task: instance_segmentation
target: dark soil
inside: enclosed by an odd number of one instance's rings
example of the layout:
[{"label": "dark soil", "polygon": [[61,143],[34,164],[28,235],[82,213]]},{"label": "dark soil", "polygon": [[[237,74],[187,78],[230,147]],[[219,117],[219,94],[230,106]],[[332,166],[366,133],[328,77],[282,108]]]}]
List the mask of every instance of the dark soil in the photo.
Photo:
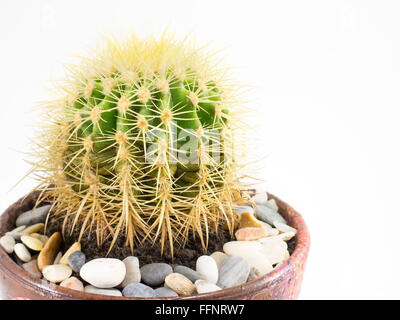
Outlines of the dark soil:
[{"label": "dark soil", "polygon": [[[174,247],[174,258],[171,257],[168,246],[164,250],[164,255],[161,255],[161,250],[160,243],[153,244],[149,241],[140,244],[136,244],[133,254],[128,246],[125,245],[125,237],[122,236],[117,240],[110,253],[107,255],[110,245],[111,239],[107,240],[101,247],[98,248],[94,233],[91,233],[81,239],[82,251],[85,253],[87,261],[92,259],[105,257],[123,259],[128,256],[133,255],[138,257],[141,265],[156,262],[165,262],[171,264],[178,264],[194,268],[197,258],[201,255],[206,254],[210,254],[216,251],[222,251],[223,244],[233,240],[228,231],[222,230],[217,234],[214,233],[209,235],[208,247],[206,251],[202,250],[201,241],[190,238],[184,247]],[[63,252],[79,238],[79,228],[76,228],[71,235],[67,232],[63,236]],[[50,219],[46,233],[48,235],[61,230],[62,220],[57,220],[53,218]]]}]

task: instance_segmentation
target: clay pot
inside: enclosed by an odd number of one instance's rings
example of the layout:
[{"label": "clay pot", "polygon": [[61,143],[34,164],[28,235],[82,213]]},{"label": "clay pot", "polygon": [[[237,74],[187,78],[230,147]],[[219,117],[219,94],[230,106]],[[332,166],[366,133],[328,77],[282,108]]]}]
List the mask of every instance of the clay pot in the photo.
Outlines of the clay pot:
[{"label": "clay pot", "polygon": [[[276,200],[281,214],[285,217],[288,223],[298,230],[296,237],[296,247],[290,258],[277,268],[262,277],[242,285],[211,293],[175,298],[180,300],[207,299],[213,300],[228,299],[252,299],[263,300],[286,299],[296,299],[299,294],[310,243],[307,227],[300,214],[288,205],[276,197],[269,194],[268,198]],[[54,285],[46,281],[34,279],[11,259],[9,255],[0,247],[0,299],[55,299],[74,300],[78,299],[91,300],[133,300],[142,298],[111,297],[80,292]],[[0,217],[0,236],[13,228],[18,215],[32,208],[37,197],[37,193],[32,192],[9,207]]]}]

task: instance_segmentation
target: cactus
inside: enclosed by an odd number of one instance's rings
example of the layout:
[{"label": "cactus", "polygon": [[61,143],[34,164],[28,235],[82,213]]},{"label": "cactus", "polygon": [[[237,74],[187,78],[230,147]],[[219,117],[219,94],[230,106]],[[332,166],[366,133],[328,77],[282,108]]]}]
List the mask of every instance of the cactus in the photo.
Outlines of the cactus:
[{"label": "cactus", "polygon": [[224,224],[232,233],[234,222],[233,207],[239,187],[234,145],[235,117],[239,112],[234,90],[211,61],[210,56],[202,55],[200,50],[190,45],[186,40],[180,41],[164,36],[159,39],[140,39],[133,37],[126,41],[107,40],[105,47],[96,52],[92,58],[83,58],[78,64],[71,66],[69,79],[62,88],[62,97],[56,101],[48,102],[45,109],[50,120],[39,141],[40,157],[35,166],[43,196],[51,198],[54,204],[52,214],[70,221],[70,231],[79,226],[81,238],[87,232],[95,232],[99,246],[111,237],[111,249],[120,235],[132,249],[144,241],[161,241],[161,250],[164,252],[167,242],[173,256],[173,246],[185,244],[190,233],[197,235],[203,247],[207,247],[209,232],[217,232]]}]

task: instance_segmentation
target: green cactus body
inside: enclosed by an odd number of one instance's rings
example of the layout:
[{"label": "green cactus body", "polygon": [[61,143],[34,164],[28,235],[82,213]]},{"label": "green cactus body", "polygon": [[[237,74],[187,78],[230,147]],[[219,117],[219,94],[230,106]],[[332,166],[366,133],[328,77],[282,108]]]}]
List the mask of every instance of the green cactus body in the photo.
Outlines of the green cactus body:
[{"label": "green cactus body", "polygon": [[202,60],[184,46],[167,39],[142,41],[134,39],[125,44],[111,43],[104,52],[87,63],[93,70],[84,74],[78,65],[72,80],[68,99],[49,106],[58,111],[54,127],[49,134],[50,147],[41,162],[49,173],[44,182],[50,183],[56,187],[46,191],[56,200],[56,214],[67,212],[67,216],[82,227],[81,236],[95,224],[99,232],[99,244],[109,237],[115,242],[122,231],[127,243],[133,248],[135,242],[161,239],[163,248],[168,241],[171,252],[176,243],[184,244],[190,232],[196,232],[206,247],[208,233],[223,223],[233,224],[232,207],[238,184],[232,146],[233,121],[229,111],[231,104],[225,87],[212,78]]}]

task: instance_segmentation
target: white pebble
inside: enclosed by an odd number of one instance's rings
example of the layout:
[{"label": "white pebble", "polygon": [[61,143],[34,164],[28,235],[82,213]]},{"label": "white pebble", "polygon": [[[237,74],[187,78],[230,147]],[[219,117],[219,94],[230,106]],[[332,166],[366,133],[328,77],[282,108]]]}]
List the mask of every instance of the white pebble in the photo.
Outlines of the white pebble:
[{"label": "white pebble", "polygon": [[267,256],[268,260],[273,264],[276,264],[281,262],[285,260],[287,257],[288,250],[287,249],[288,247],[286,242],[279,238],[272,237],[268,238],[263,238],[261,242],[263,249],[262,248],[263,253]]},{"label": "white pebble", "polygon": [[256,204],[261,205],[267,205],[268,201],[267,194],[266,192],[260,192],[262,193],[258,193],[251,198]]},{"label": "white pebble", "polygon": [[58,283],[63,281],[67,279],[71,276],[72,272],[72,270],[69,266],[61,264],[58,264],[54,265],[49,265],[45,267],[44,268],[42,272],[45,279],[46,279],[51,282]]},{"label": "white pebble", "polygon": [[267,201],[266,205],[272,209],[278,212],[279,210],[279,209],[276,203],[275,199],[271,199]]},{"label": "white pebble", "polygon": [[228,257],[225,253],[218,251],[215,252],[210,255],[215,261],[216,261],[218,269],[220,269],[222,265]]},{"label": "white pebble", "polygon": [[87,294],[88,293],[104,295],[115,296],[122,296],[122,292],[117,289],[103,289],[95,287],[91,285],[89,285],[84,288],[84,290]]},{"label": "white pebble", "polygon": [[29,262],[32,258],[30,253],[26,247],[21,243],[17,243],[14,248],[14,251],[18,258],[24,262]]},{"label": "white pebble", "polygon": [[63,280],[60,284],[60,286],[74,290],[79,291],[84,291],[84,287],[83,284],[78,278],[74,277],[70,277],[70,278]]},{"label": "white pebble", "polygon": [[55,264],[59,264],[60,261],[63,255],[61,251],[56,255],[54,262],[52,263]]},{"label": "white pebble", "polygon": [[121,261],[117,259],[111,258],[99,258],[90,261],[83,265],[80,270],[80,274],[81,278],[97,288],[110,288],[115,287],[122,283],[125,277],[126,273],[126,269],[125,264]]},{"label": "white pebble", "polygon": [[274,224],[274,225],[277,229],[283,233],[294,233],[294,236],[297,232],[298,231],[294,228],[286,224],[284,224],[280,222],[275,221]]},{"label": "white pebble", "polygon": [[237,216],[241,216],[241,214],[249,212],[250,214],[254,214],[255,212],[254,208],[253,208],[250,206],[234,206],[233,210],[234,212]]},{"label": "white pebble", "polygon": [[6,235],[0,238],[0,246],[9,254],[13,253],[15,244],[15,239],[10,235]]},{"label": "white pebble", "polygon": [[217,286],[217,285],[206,280],[197,280],[195,283],[196,289],[198,294],[206,293],[221,290],[221,288]]},{"label": "white pebble", "polygon": [[139,262],[138,258],[133,256],[129,256],[124,259],[123,262],[125,265],[126,270],[126,274],[124,279],[120,286],[124,288],[126,286],[131,283],[136,283],[141,281],[141,275],[139,266]]},{"label": "white pebble", "polygon": [[218,279],[218,267],[216,261],[211,257],[207,255],[203,255],[198,258],[196,262],[196,272],[204,276],[205,279],[212,283],[217,283]]}]

